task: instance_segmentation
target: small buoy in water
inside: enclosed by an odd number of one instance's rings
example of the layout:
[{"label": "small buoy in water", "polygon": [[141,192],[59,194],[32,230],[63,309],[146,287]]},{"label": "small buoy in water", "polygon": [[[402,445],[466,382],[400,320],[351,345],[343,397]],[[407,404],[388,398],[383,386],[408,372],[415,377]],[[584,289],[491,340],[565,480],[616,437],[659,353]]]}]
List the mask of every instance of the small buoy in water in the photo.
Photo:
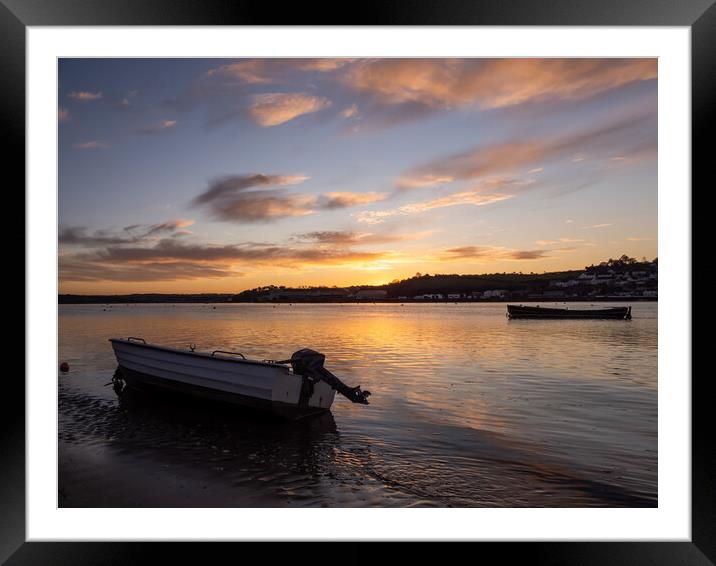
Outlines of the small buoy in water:
[{"label": "small buoy in water", "polygon": [[62,362],[59,368],[61,372],[68,372],[70,368],[68,363],[66,362]]}]

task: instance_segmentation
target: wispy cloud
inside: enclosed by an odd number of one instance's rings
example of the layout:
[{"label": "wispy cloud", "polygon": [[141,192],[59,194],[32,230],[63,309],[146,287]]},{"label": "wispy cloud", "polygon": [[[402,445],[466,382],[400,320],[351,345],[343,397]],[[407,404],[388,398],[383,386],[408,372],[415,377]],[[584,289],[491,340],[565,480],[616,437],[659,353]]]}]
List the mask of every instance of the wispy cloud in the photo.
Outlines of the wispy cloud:
[{"label": "wispy cloud", "polygon": [[137,95],[139,91],[137,90],[132,90],[127,93],[127,95],[118,100],[116,103],[117,106],[122,109],[128,109],[133,106],[133,100]]},{"label": "wispy cloud", "polygon": [[465,205],[482,206],[510,199],[514,195],[498,194],[483,194],[473,191],[465,191],[452,195],[423,202],[408,204],[395,209],[385,210],[359,212],[354,215],[359,222],[370,224],[377,224],[382,223],[393,217],[421,213],[434,209],[452,206]]},{"label": "wispy cloud", "polygon": [[351,63],[353,59],[343,58],[291,58],[275,59],[266,58],[262,59],[246,59],[218,66],[207,71],[205,76],[239,81],[243,83],[256,85],[267,84],[280,84],[286,81],[287,75],[293,72],[322,73],[335,71]]},{"label": "wispy cloud", "polygon": [[298,184],[308,179],[306,175],[274,175],[253,174],[221,177],[210,182],[206,190],[193,200],[195,206],[206,205],[215,218],[226,221],[263,222],[279,218],[309,215],[315,202],[315,197],[288,193],[284,190],[273,188],[267,189],[263,188]]},{"label": "wispy cloud", "polygon": [[59,244],[67,246],[78,246],[92,248],[113,245],[134,244],[152,241],[159,235],[185,233],[184,229],[194,224],[195,220],[185,219],[175,219],[164,222],[149,225],[137,224],[126,226],[119,231],[106,230],[97,230],[91,233],[84,227],[61,227],[58,236]]},{"label": "wispy cloud", "polygon": [[299,184],[310,178],[304,175],[279,175],[251,174],[221,177],[210,182],[206,190],[192,201],[194,206],[207,206],[214,217],[220,220],[240,222],[264,222],[289,217],[310,215],[316,210],[332,210],[359,206],[379,201],[388,197],[387,193],[369,192],[328,192],[318,196],[288,192],[282,187]]},{"label": "wispy cloud", "polygon": [[495,59],[387,59],[362,59],[349,66],[341,78],[346,86],[356,91],[370,93],[383,103],[392,104],[417,103],[428,107],[446,109],[458,106],[476,105],[482,108],[498,108],[517,105],[532,101],[581,99],[634,82],[657,78],[657,59],[582,59],[574,58],[531,59],[525,58]]},{"label": "wispy cloud", "polygon": [[614,224],[608,223],[601,223],[597,224],[582,226],[582,229],[600,229],[612,226]]},{"label": "wispy cloud", "polygon": [[473,188],[437,198],[407,204],[394,209],[370,211],[364,211],[354,214],[358,221],[369,224],[377,224],[382,223],[392,217],[423,213],[435,209],[463,205],[482,206],[495,203],[513,198],[514,194],[495,191],[514,191],[529,185],[534,181],[528,180],[493,178],[484,181]]},{"label": "wispy cloud", "polygon": [[548,250],[519,250],[509,249],[501,247],[468,245],[448,249],[443,252],[440,257],[443,260],[476,260],[476,259],[488,261],[501,260],[531,260],[542,259],[548,256]]},{"label": "wispy cloud", "polygon": [[163,120],[158,122],[142,127],[134,129],[133,132],[140,134],[150,135],[162,133],[172,129],[177,125],[178,121],[176,120]]},{"label": "wispy cloud", "polygon": [[107,149],[111,147],[108,142],[100,140],[92,140],[85,142],[79,142],[72,145],[76,149],[84,150],[99,149]]},{"label": "wispy cloud", "polygon": [[401,233],[402,234],[388,233],[358,232],[346,230],[347,231],[317,231],[297,235],[294,239],[299,242],[314,244],[343,245],[361,246],[383,244],[422,238],[433,232],[427,232]]},{"label": "wispy cloud", "polygon": [[354,118],[359,116],[359,112],[357,104],[352,104],[351,106],[347,107],[341,111],[340,115],[344,118]]},{"label": "wispy cloud", "polygon": [[325,98],[304,93],[265,93],[254,96],[249,112],[255,122],[264,127],[276,126],[285,123],[302,115],[316,112],[331,106],[331,101]]},{"label": "wispy cloud", "polygon": [[58,110],[58,120],[60,123],[69,121],[70,113],[68,109],[63,107],[59,107]]},{"label": "wispy cloud", "polygon": [[615,146],[633,144],[636,139],[640,148],[644,147],[640,154],[642,158],[656,156],[655,134],[655,117],[651,114],[642,114],[627,120],[622,120],[597,127],[564,135],[547,138],[520,140],[479,147],[438,159],[408,171],[399,177],[395,186],[401,189],[409,189],[442,184],[457,180],[467,180],[497,173],[514,173],[536,164],[565,158],[573,153],[575,148],[588,148],[595,152],[612,152]]},{"label": "wispy cloud", "polygon": [[390,257],[389,252],[357,251],[343,245],[298,246],[294,247],[283,245],[248,243],[231,245],[189,244],[172,239],[163,239],[150,246],[110,245],[94,252],[59,255],[61,281],[154,281],[238,276],[237,266],[270,265],[275,268],[280,267],[296,269],[312,266],[332,266],[366,264]]},{"label": "wispy cloud", "polygon": [[96,92],[84,91],[73,91],[66,95],[69,98],[77,101],[86,102],[98,100],[103,97],[103,93],[100,91]]},{"label": "wispy cloud", "polygon": [[74,282],[99,282],[103,281],[126,282],[153,282],[202,279],[219,279],[229,277],[239,277],[244,274],[234,269],[229,265],[212,263],[181,261],[165,261],[134,263],[112,263],[63,256],[59,257],[59,276],[61,281]]},{"label": "wispy cloud", "polygon": [[328,192],[321,195],[318,200],[317,205],[324,209],[336,209],[345,208],[368,204],[384,200],[390,195],[388,193],[380,192],[351,192],[344,191],[340,192]]}]

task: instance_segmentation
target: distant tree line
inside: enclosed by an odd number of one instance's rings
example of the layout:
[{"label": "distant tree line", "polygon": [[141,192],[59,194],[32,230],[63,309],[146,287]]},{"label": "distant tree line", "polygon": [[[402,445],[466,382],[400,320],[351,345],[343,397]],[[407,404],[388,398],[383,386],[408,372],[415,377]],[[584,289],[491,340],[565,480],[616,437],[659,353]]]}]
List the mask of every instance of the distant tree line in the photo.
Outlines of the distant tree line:
[{"label": "distant tree line", "polygon": [[[587,266],[582,270],[577,270],[541,273],[499,273],[475,275],[447,274],[427,274],[417,273],[413,276],[405,279],[397,279],[385,285],[341,287],[351,293],[364,289],[385,290],[388,299],[410,298],[425,294],[465,294],[497,289],[513,292],[529,293],[546,289],[552,281],[564,281],[575,278],[582,274],[624,273],[637,271],[656,272],[658,268],[658,258],[648,261],[645,257],[640,261],[625,254],[615,260],[611,258],[596,265]],[[289,289],[320,290],[336,289],[339,287],[317,286],[290,287],[275,285],[265,285],[233,294],[202,293],[198,294],[155,294],[107,295],[58,295],[59,304],[164,303],[211,303],[254,302],[263,300],[278,292]],[[318,298],[319,302],[338,301],[341,297],[331,298]]]}]

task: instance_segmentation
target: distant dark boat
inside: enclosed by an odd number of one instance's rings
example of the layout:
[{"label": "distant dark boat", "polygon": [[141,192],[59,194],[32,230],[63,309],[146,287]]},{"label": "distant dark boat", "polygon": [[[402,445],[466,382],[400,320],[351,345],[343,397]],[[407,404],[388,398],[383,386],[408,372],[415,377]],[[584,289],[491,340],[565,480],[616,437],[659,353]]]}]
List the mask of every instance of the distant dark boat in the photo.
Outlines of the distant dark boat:
[{"label": "distant dark boat", "polygon": [[621,307],[614,307],[591,309],[581,309],[555,308],[535,306],[507,305],[507,317],[513,319],[618,319],[627,320],[631,319],[631,306]]}]

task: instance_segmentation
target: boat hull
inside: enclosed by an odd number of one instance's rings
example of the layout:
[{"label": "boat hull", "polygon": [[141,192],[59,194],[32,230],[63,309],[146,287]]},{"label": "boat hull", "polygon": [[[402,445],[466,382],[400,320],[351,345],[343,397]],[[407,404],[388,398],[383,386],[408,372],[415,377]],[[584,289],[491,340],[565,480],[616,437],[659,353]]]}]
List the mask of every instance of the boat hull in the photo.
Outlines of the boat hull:
[{"label": "boat hull", "polygon": [[336,392],[326,383],[320,382],[308,386],[303,378],[292,373],[288,367],[278,364],[220,356],[213,356],[207,353],[193,352],[112,338],[111,342],[119,365],[127,385],[136,387],[149,386],[153,388],[166,389],[261,410],[268,410],[286,418],[295,418],[330,410]]},{"label": "boat hull", "polygon": [[565,309],[557,308],[507,305],[508,317],[512,319],[619,319],[623,320],[631,318],[631,307],[613,307],[601,309]]}]

